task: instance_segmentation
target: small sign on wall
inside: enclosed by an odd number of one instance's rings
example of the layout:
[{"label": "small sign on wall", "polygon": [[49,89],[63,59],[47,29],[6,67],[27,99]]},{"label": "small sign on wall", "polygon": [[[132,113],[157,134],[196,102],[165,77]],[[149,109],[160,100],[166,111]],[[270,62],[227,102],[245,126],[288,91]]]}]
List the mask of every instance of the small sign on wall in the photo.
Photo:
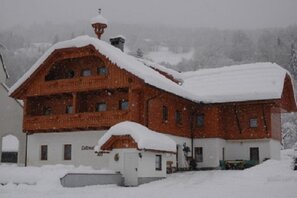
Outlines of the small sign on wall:
[{"label": "small sign on wall", "polygon": [[94,150],[94,146],[83,146],[85,145],[81,146],[81,150]]}]

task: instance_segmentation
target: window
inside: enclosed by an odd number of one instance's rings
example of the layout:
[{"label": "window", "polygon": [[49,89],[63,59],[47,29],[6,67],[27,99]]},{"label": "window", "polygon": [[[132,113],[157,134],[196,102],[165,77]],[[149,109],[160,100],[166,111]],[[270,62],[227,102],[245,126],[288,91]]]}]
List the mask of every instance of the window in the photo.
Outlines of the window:
[{"label": "window", "polygon": [[41,145],[41,158],[39,159],[43,160],[47,160],[48,158],[48,146],[46,145]]},{"label": "window", "polygon": [[196,162],[203,162],[203,147],[195,147],[195,158]]},{"label": "window", "polygon": [[196,126],[199,127],[204,127],[204,114],[199,114],[201,115],[197,115],[196,120]]},{"label": "window", "polygon": [[251,117],[250,121],[249,125],[250,123],[250,128],[257,128],[258,126],[257,119],[256,118],[252,118]]},{"label": "window", "polygon": [[73,112],[73,106],[71,105],[67,105],[66,108],[66,114],[72,114]]},{"label": "window", "polygon": [[64,147],[64,160],[71,160],[71,152],[72,148],[71,144],[65,144]]},{"label": "window", "polygon": [[74,71],[73,70],[70,70],[66,71],[66,78],[70,79],[74,77],[75,75]]},{"label": "window", "polygon": [[98,67],[97,70],[97,74],[103,76],[107,75],[108,71],[107,67],[103,66],[102,67]]},{"label": "window", "polygon": [[160,155],[156,155],[155,162],[155,170],[162,170],[162,156]]},{"label": "window", "polygon": [[103,102],[101,103],[97,103],[96,106],[96,112],[102,112],[107,110],[107,104]]},{"label": "window", "polygon": [[85,76],[91,76],[91,70],[89,69],[84,69],[83,71],[82,69],[81,76],[87,77]]},{"label": "window", "polygon": [[182,122],[182,116],[181,111],[177,110],[175,113],[175,119],[177,124],[181,124]]},{"label": "window", "polygon": [[167,106],[163,106],[162,112],[163,116],[163,121],[168,121],[168,107]]},{"label": "window", "polygon": [[43,110],[43,115],[51,115],[52,113],[52,108],[50,107],[44,107]]},{"label": "window", "polygon": [[127,110],[129,105],[128,100],[121,100],[119,104],[120,111],[121,110]]}]

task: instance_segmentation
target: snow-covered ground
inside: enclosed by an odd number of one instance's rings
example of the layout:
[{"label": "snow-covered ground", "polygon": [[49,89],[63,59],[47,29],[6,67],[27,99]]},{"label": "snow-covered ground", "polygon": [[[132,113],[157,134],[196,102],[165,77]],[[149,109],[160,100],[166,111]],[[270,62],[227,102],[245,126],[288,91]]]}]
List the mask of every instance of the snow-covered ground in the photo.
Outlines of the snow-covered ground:
[{"label": "snow-covered ground", "polygon": [[[107,198],[111,197],[138,198],[152,198],[156,197],[171,198],[192,197],[207,198],[211,197],[215,198],[219,197],[228,198],[277,198],[297,198],[297,171],[292,171],[291,166],[293,150],[286,150],[282,152],[282,159],[279,161],[273,160],[269,160],[255,167],[242,171],[222,171],[218,170],[212,171],[183,172],[170,175],[166,179],[142,185],[138,187],[120,187],[113,185],[97,186],[93,186],[78,188],[64,188],[59,184],[59,179],[65,172],[82,171],[88,171],[88,169],[83,167],[79,168],[59,165],[55,166],[46,166],[41,168],[33,167],[22,168],[13,166],[8,166],[4,165],[0,166],[0,183],[10,182],[5,185],[0,185],[0,198],[7,198],[28,197],[32,198],[49,197],[58,198],[101,197]],[[23,183],[18,185],[14,183]]]}]

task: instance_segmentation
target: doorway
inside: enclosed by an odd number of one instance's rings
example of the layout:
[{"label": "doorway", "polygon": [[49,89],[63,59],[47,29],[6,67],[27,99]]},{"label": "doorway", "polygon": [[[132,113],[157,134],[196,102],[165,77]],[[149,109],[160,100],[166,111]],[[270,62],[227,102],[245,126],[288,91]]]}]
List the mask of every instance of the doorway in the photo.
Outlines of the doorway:
[{"label": "doorway", "polygon": [[250,160],[259,162],[259,148],[257,147],[251,147],[250,150]]},{"label": "doorway", "polygon": [[124,169],[123,173],[124,179],[124,185],[127,186],[137,186],[138,184],[138,153],[124,153]]}]

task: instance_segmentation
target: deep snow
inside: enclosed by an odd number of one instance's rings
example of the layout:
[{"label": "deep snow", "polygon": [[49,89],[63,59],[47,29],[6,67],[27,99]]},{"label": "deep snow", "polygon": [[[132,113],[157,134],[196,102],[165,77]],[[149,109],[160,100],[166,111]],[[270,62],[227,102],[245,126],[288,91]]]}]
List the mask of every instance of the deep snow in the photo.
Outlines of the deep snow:
[{"label": "deep snow", "polygon": [[[184,197],[215,198],[220,197],[225,198],[251,198],[255,197],[260,198],[297,198],[297,171],[293,171],[291,168],[293,150],[286,150],[282,152],[282,158],[280,161],[274,160],[269,160],[255,167],[242,171],[222,171],[218,170],[210,171],[184,172],[169,175],[167,179],[162,180],[142,185],[138,187],[120,187],[113,185],[97,186],[93,186],[78,188],[63,188],[59,183],[58,177],[62,176],[67,168],[73,171],[74,167],[64,166],[48,166],[40,168],[34,167],[23,168],[12,166],[0,165],[0,184],[5,178],[10,180],[9,184],[0,187],[0,198],[9,198],[28,197],[33,198],[48,197],[57,198],[61,197],[65,198],[94,197],[102,197],[107,198],[111,197],[138,198],[147,198],[162,197],[179,198]],[[35,185],[21,184],[17,185],[12,183],[17,181],[16,180],[34,184]],[[32,182],[35,177],[36,184]]]}]

